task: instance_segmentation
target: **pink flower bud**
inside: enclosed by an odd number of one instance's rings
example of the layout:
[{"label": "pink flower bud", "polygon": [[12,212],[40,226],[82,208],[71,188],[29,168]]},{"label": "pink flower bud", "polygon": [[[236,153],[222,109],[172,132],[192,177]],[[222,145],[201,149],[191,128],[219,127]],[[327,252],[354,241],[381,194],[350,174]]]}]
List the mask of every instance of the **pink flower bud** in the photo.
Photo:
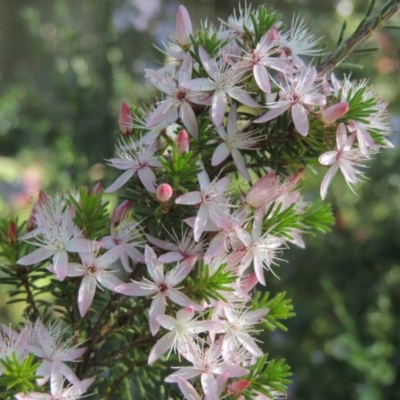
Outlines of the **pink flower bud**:
[{"label": "pink flower bud", "polygon": [[185,130],[181,130],[178,134],[176,139],[178,150],[178,154],[180,155],[184,153],[189,151],[189,136],[187,131]]},{"label": "pink flower bud", "polygon": [[18,238],[18,233],[17,226],[14,221],[11,221],[9,224],[7,231],[7,240],[10,245],[11,245],[16,243]]},{"label": "pink flower bud", "polygon": [[93,191],[94,194],[98,194],[103,188],[101,183],[99,182],[94,186]]},{"label": "pink flower bud", "polygon": [[324,110],[321,116],[321,121],[325,124],[331,124],[334,122],[338,119],[342,117],[347,113],[349,109],[349,105],[345,102],[340,102],[342,103],[337,103],[331,106]]},{"label": "pink flower bud", "polygon": [[123,136],[128,136],[132,134],[133,130],[133,119],[131,113],[130,107],[129,106],[126,102],[122,102],[120,109],[119,116],[119,129]]},{"label": "pink flower bud", "polygon": [[183,50],[187,50],[191,45],[190,35],[192,34],[192,26],[190,17],[188,12],[186,8],[181,4],[178,8],[176,19],[176,35],[177,43]]},{"label": "pink flower bud", "polygon": [[42,205],[48,202],[48,197],[41,189],[39,192],[38,198],[38,202],[41,206]]},{"label": "pink flower bud", "polygon": [[271,202],[275,200],[281,195],[278,190],[279,184],[279,177],[274,173],[269,173],[258,180],[249,190],[245,197],[245,201],[252,207],[257,208],[264,204]]},{"label": "pink flower bud", "polygon": [[114,226],[118,225],[121,220],[127,213],[131,208],[134,201],[130,200],[126,200],[122,202],[114,209],[112,216],[111,222],[112,226]]},{"label": "pink flower bud", "polygon": [[156,198],[162,203],[167,201],[171,198],[173,194],[173,190],[171,186],[165,182],[157,187],[155,194],[156,194]]},{"label": "pink flower bud", "polygon": [[232,382],[227,388],[229,393],[232,394],[238,394],[246,390],[249,385],[249,381],[244,379],[241,380]]}]

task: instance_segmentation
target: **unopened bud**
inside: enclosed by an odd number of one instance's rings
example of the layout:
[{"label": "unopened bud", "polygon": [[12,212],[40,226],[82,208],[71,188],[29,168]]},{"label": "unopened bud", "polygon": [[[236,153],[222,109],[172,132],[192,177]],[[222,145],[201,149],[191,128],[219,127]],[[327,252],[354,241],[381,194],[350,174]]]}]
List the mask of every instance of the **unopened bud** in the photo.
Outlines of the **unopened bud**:
[{"label": "unopened bud", "polygon": [[94,187],[93,189],[93,193],[96,195],[103,189],[102,185],[99,181]]},{"label": "unopened bud", "polygon": [[119,113],[119,129],[123,136],[128,136],[132,134],[133,130],[133,120],[131,112],[129,105],[126,102],[122,102]]},{"label": "unopened bud", "polygon": [[183,50],[187,50],[191,45],[191,41],[190,36],[193,33],[192,28],[191,20],[188,12],[186,8],[181,4],[178,8],[176,19],[176,35],[177,43]]},{"label": "unopened bud", "polygon": [[229,386],[228,384],[228,392],[231,394],[237,394],[241,393],[248,388],[249,384],[249,381],[244,379],[241,380],[232,382]]},{"label": "unopened bud", "polygon": [[165,182],[157,187],[155,194],[156,194],[156,198],[162,203],[167,201],[171,198],[173,194],[173,190],[171,186]]},{"label": "unopened bud", "polygon": [[178,134],[176,139],[178,151],[179,156],[180,155],[184,153],[189,151],[189,146],[190,148],[189,141],[189,135],[187,131],[185,130],[181,130]]},{"label": "unopened bud", "polygon": [[324,110],[321,116],[321,121],[325,124],[331,124],[337,120],[342,117],[347,113],[349,109],[349,105],[345,102],[340,102],[342,103],[337,103],[331,106]]},{"label": "unopened bud", "polygon": [[18,234],[17,226],[14,221],[11,221],[9,224],[7,231],[7,240],[10,245],[14,244],[17,242]]},{"label": "unopened bud", "polygon": [[279,177],[274,173],[269,173],[258,180],[249,190],[245,198],[246,202],[252,207],[257,208],[264,204],[266,204],[275,200],[281,195],[278,190],[279,184]]},{"label": "unopened bud", "polygon": [[128,212],[131,209],[133,202],[132,200],[126,200],[122,202],[114,209],[112,216],[111,222],[112,226],[114,226],[118,225],[121,220]]},{"label": "unopened bud", "polygon": [[38,203],[41,205],[43,205],[48,202],[48,197],[41,189],[39,192],[38,199]]}]

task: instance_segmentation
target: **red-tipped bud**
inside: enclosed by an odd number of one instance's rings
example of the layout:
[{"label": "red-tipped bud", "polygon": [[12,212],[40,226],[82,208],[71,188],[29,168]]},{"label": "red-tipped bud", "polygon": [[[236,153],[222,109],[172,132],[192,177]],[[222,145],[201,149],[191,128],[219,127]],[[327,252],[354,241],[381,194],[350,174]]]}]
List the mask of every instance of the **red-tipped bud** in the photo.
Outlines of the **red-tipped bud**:
[{"label": "red-tipped bud", "polygon": [[166,202],[171,199],[171,198],[173,194],[173,190],[171,186],[169,184],[163,183],[157,187],[155,194],[156,194],[156,198],[161,202]]},{"label": "red-tipped bud", "polygon": [[38,202],[41,206],[42,205],[48,202],[48,197],[41,189],[39,192],[38,198]]},{"label": "red-tipped bud", "polygon": [[103,188],[101,183],[99,182],[94,186],[93,191],[93,193],[97,195]]},{"label": "red-tipped bud", "polygon": [[181,4],[178,8],[176,19],[176,35],[177,43],[183,50],[187,50],[191,45],[191,41],[190,36],[193,33],[192,28],[191,20],[188,12],[186,8]]},{"label": "red-tipped bud", "polygon": [[178,151],[179,156],[180,155],[184,153],[189,151],[189,135],[187,131],[185,130],[181,130],[178,134],[176,139]]},{"label": "red-tipped bud", "polygon": [[122,102],[120,109],[119,116],[119,129],[123,136],[128,136],[132,134],[133,130],[133,120],[131,112],[129,105],[125,102]]},{"label": "red-tipped bud", "polygon": [[257,208],[264,204],[271,202],[277,199],[280,195],[278,190],[279,184],[279,177],[274,173],[269,173],[258,180],[249,190],[244,200],[252,207]]},{"label": "red-tipped bud", "polygon": [[349,109],[349,105],[345,102],[340,102],[342,103],[337,103],[331,106],[324,110],[321,116],[321,121],[325,124],[331,124],[337,120],[342,117],[347,113]]},{"label": "red-tipped bud", "polygon": [[14,221],[11,221],[9,224],[7,231],[7,240],[10,245],[11,243],[11,245],[16,243],[18,238],[18,233],[17,226]]},{"label": "red-tipped bud", "polygon": [[241,393],[248,388],[249,384],[249,381],[244,379],[243,380],[235,381],[230,384],[227,389],[230,394],[237,394]]},{"label": "red-tipped bud", "polygon": [[118,225],[121,220],[128,212],[131,208],[133,203],[134,202],[130,200],[126,200],[122,202],[114,209],[112,216],[111,222],[112,226],[114,226]]}]

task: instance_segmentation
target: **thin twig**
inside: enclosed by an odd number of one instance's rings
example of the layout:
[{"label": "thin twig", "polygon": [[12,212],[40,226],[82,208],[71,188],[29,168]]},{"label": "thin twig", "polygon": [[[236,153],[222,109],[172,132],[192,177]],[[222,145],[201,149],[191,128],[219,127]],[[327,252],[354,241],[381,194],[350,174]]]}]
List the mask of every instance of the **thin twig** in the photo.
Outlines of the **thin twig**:
[{"label": "thin twig", "polygon": [[350,55],[354,50],[357,47],[372,35],[374,31],[380,28],[396,13],[400,10],[400,0],[390,0],[378,10],[376,13],[366,20],[364,24],[352,34],[349,38],[344,41],[333,51],[329,55],[317,68],[320,75],[323,75],[331,71],[340,63]]}]

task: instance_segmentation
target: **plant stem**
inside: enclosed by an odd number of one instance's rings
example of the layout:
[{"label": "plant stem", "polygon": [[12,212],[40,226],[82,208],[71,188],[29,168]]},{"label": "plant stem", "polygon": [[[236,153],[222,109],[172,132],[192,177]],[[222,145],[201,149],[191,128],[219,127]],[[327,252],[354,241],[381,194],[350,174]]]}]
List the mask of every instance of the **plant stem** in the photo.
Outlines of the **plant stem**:
[{"label": "plant stem", "polygon": [[400,0],[390,0],[379,9],[358,28],[356,30],[350,37],[338,45],[336,49],[331,52],[328,56],[317,68],[320,75],[324,75],[332,70],[345,59],[361,44],[373,34],[376,30],[380,28],[396,13],[400,10]]}]

